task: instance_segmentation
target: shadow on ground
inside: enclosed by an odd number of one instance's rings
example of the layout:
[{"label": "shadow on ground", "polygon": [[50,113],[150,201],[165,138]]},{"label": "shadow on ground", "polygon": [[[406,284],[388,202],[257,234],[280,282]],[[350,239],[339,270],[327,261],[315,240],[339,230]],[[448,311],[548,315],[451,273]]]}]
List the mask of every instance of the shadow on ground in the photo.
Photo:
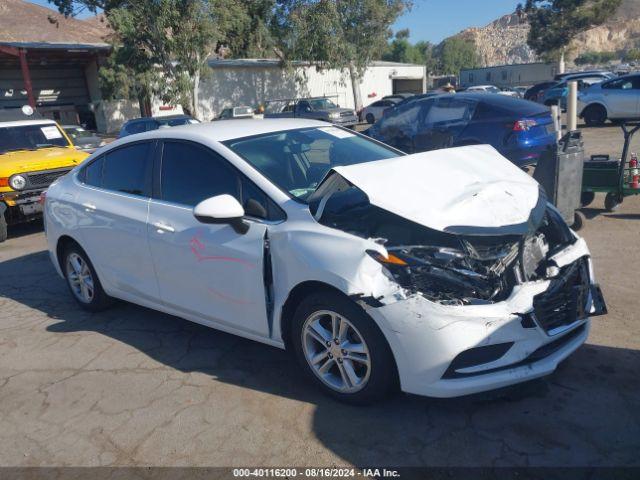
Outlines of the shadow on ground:
[{"label": "shadow on ground", "polygon": [[57,335],[79,332],[95,332],[131,346],[170,368],[183,372],[201,372],[211,376],[212,380],[315,405],[311,427],[321,443],[345,461],[359,466],[384,465],[482,465],[638,465],[640,402],[639,389],[640,351],[593,345],[585,345],[548,378],[493,393],[458,399],[442,400],[400,395],[375,406],[353,407],[340,404],[320,394],[302,375],[286,352],[200,326],[181,319],[129,304],[119,304],[109,311],[89,315],[75,306],[63,282],[53,271],[45,251],[0,263],[0,295],[45,313],[53,321],[42,328]]}]

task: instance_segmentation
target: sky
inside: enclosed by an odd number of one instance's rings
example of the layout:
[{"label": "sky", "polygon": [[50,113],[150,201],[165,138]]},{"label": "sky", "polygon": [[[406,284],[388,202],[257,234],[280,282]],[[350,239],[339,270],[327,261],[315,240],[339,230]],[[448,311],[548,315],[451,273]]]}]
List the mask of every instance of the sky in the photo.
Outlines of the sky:
[{"label": "sky", "polygon": [[[392,27],[394,31],[409,28],[411,34],[410,38],[413,43],[422,40],[438,43],[447,37],[457,33],[465,28],[485,25],[505,14],[513,12],[520,0],[414,0],[414,6],[412,10],[404,14]],[[46,6],[52,6],[45,0],[29,0],[34,3]]]}]

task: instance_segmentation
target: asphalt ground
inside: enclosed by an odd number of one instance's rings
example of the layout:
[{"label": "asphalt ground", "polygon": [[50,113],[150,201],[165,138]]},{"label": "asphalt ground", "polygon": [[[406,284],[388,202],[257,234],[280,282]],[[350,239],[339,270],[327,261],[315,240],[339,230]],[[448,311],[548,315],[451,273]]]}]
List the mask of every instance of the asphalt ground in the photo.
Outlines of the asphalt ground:
[{"label": "asphalt ground", "polygon": [[[372,466],[640,466],[640,274],[640,197],[629,197],[615,214],[604,212],[601,194],[585,212],[588,219],[581,234],[587,239],[610,314],[594,319],[589,341],[549,377],[496,392],[458,399],[438,400],[400,394],[383,403],[368,407],[345,406],[322,395],[305,379],[286,352],[206,328],[187,321],[133,305],[121,304],[101,314],[81,312],[50,264],[40,223],[11,229],[9,240],[0,246],[0,466]],[[584,130],[587,152],[615,154],[621,150],[621,137],[616,127]]]}]

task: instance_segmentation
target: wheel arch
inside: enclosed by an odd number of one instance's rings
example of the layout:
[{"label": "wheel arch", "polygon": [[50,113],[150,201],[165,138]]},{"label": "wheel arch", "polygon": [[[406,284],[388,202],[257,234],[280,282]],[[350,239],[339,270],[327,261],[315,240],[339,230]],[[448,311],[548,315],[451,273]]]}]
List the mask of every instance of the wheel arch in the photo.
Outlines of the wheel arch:
[{"label": "wheel arch", "polygon": [[72,237],[66,234],[62,234],[58,239],[56,245],[56,259],[61,272],[64,274],[63,255],[65,251],[69,246],[74,245],[78,246],[84,253],[84,250],[78,241]]},{"label": "wheel arch", "polygon": [[607,116],[607,118],[609,118],[609,114],[608,110],[606,106],[603,102],[599,101],[593,101],[585,106],[579,114],[579,118],[583,118],[586,111],[590,108],[596,107],[596,106],[600,107],[604,109]]},{"label": "wheel arch", "polygon": [[351,302],[359,308],[368,316],[378,329],[387,343],[393,362],[393,367],[396,379],[399,382],[400,377],[398,367],[398,363],[395,357],[395,353],[383,330],[371,316],[366,311],[360,303],[354,300],[354,298],[336,287],[324,282],[315,280],[309,280],[297,284],[290,292],[281,310],[280,317],[280,329],[283,342],[287,351],[294,351],[291,342],[291,337],[293,322],[293,317],[297,307],[307,295],[321,291],[336,293]]}]

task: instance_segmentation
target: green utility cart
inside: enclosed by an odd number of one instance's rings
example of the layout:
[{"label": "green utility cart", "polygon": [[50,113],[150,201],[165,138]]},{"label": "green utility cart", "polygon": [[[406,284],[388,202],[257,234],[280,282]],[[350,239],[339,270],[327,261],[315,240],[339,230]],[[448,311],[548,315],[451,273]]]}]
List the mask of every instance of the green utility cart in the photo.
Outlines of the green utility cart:
[{"label": "green utility cart", "polygon": [[633,137],[640,129],[640,121],[621,123],[624,136],[624,146],[621,160],[612,159],[607,155],[593,155],[590,160],[584,162],[581,201],[583,207],[587,206],[594,200],[596,191],[606,193],[605,202],[605,208],[609,211],[613,211],[622,203],[625,196],[640,194],[640,188],[633,188],[633,176],[637,174],[638,167],[629,168],[630,147]]}]

